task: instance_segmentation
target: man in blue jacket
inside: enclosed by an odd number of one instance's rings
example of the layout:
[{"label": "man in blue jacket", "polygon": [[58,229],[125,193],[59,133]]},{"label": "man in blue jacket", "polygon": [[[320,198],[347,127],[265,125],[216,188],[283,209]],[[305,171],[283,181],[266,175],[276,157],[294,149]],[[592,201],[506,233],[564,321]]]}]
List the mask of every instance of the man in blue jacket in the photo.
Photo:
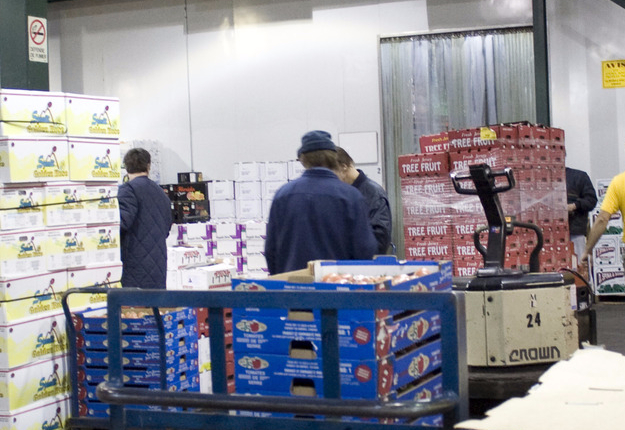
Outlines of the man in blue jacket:
[{"label": "man in blue jacket", "polygon": [[378,245],[377,254],[386,254],[391,243],[392,223],[392,219],[389,201],[386,191],[377,183],[371,179],[361,170],[356,168],[354,161],[350,155],[341,147],[337,147],[337,151],[339,164],[339,176],[342,181],[355,187],[363,194],[367,203],[369,209],[368,214]]},{"label": "man in blue jacket", "polygon": [[309,261],[320,259],[344,260],[363,259],[371,259],[377,250],[377,243],[367,216],[368,210],[364,197],[357,189],[341,181],[336,174],[338,170],[338,159],[336,149],[329,133],[317,130],[305,134],[301,139],[302,145],[298,152],[298,159],[306,169],[301,177],[286,184],[276,192],[270,209],[265,246],[265,255],[270,275],[305,268]]},{"label": "man in blue jacket", "polygon": [[170,200],[160,186],[148,177],[152,158],[147,150],[140,148],[133,148],[127,152],[123,160],[128,174],[128,181],[120,186],[118,190],[118,198],[120,213],[121,258],[123,264],[121,281],[122,287],[166,289],[167,253],[166,240],[172,224],[172,216]]}]

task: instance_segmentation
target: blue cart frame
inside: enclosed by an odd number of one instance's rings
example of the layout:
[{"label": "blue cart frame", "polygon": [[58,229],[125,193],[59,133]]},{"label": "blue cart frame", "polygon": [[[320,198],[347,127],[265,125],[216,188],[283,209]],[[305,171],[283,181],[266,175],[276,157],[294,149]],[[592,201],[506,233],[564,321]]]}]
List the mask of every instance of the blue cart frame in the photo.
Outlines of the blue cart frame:
[{"label": "blue cart frame", "polygon": [[[373,422],[340,421],[341,416],[415,419],[424,416],[443,413],[445,429],[468,417],[468,402],[464,297],[454,292],[413,293],[407,292],[369,292],[273,291],[251,292],[171,291],[128,289],[109,289],[107,293],[108,310],[109,380],[100,384],[96,390],[100,400],[110,404],[110,420],[106,428],[121,430],[129,428],[243,430],[241,429],[270,430],[415,430],[421,427],[407,424],[384,424]],[[210,336],[213,394],[138,389],[123,386],[121,311],[126,306],[157,308],[186,307],[203,307],[209,309],[209,324],[211,333],[224,333],[224,308],[250,307],[288,309],[303,307],[321,310],[323,376],[324,398],[261,396],[250,396],[227,394],[227,385],[224,336]],[[403,401],[355,400],[341,399],[339,379],[338,310],[373,309],[436,310],[440,312],[441,326],[443,398],[435,401]],[[233,410],[325,415],[326,420],[281,418],[275,417],[261,418],[227,414]],[[190,408],[181,412],[145,410],[126,408],[130,404]]]}]

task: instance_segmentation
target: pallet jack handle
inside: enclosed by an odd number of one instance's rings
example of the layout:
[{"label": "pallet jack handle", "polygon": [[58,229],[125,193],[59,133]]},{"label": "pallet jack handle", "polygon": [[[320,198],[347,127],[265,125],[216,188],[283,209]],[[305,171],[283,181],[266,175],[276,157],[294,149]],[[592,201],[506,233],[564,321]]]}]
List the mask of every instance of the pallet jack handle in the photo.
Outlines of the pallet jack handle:
[{"label": "pallet jack handle", "polygon": [[[484,209],[489,229],[487,250],[484,254],[484,268],[481,272],[487,276],[496,275],[503,270],[505,258],[506,240],[506,222],[499,199],[498,194],[512,189],[515,185],[515,179],[511,168],[506,168],[500,171],[493,171],[488,164],[469,165],[469,174],[453,172],[450,175],[454,187],[457,193],[478,196]],[[470,179],[474,182],[475,188],[466,188],[461,185],[461,181]],[[503,177],[507,178],[507,184],[497,185],[494,179],[498,177]]]}]

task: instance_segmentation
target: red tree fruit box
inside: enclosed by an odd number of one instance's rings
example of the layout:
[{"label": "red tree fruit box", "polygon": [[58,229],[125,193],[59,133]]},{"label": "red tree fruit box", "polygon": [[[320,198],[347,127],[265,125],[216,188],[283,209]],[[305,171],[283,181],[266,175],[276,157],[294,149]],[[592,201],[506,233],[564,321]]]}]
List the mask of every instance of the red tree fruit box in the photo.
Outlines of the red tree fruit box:
[{"label": "red tree fruit box", "polygon": [[428,259],[443,260],[451,260],[453,255],[452,241],[450,237],[438,236],[424,236],[422,237],[409,238],[405,242],[405,254],[407,259],[412,260]]},{"label": "red tree fruit box", "polygon": [[448,175],[449,171],[449,159],[447,153],[433,153],[429,154],[414,154],[402,155],[398,157],[399,173],[400,177],[421,176],[444,175]]},{"label": "red tree fruit box", "polygon": [[404,177],[400,178],[400,184],[402,197],[417,196],[432,196],[438,199],[448,196],[455,193],[455,191],[449,175],[437,175],[429,177],[427,176],[411,177]]},{"label": "red tree fruit box", "polygon": [[420,149],[422,154],[425,154],[439,152],[447,152],[449,149],[449,137],[447,132],[443,132],[438,134],[422,136],[419,139]]},{"label": "red tree fruit box", "polygon": [[450,151],[450,171],[468,171],[470,165],[485,164],[489,165],[492,170],[499,170],[505,167],[505,154],[502,148],[492,146],[494,147],[480,148],[474,148],[466,150],[458,150]]},{"label": "red tree fruit box", "polygon": [[479,226],[483,226],[487,225],[487,221],[484,214],[481,216],[459,216],[453,218],[453,227],[452,229],[453,237],[468,236],[472,236],[475,231]]},{"label": "red tree fruit box", "polygon": [[442,220],[442,222],[438,222],[438,220],[431,220],[434,222],[415,225],[404,225],[404,238],[407,240],[417,240],[425,236],[440,236],[449,237],[452,233],[451,217]]},{"label": "red tree fruit box", "polygon": [[466,277],[470,277],[474,276],[479,268],[483,267],[483,259],[481,256],[477,257],[455,257],[453,261],[454,276]]},{"label": "red tree fruit box", "polygon": [[449,131],[450,150],[465,150],[473,148],[488,147],[496,145],[496,140],[486,139],[482,139],[481,128],[472,128],[474,129],[453,130]]},{"label": "red tree fruit box", "polygon": [[403,202],[403,217],[404,223],[413,224],[420,224],[424,223],[429,219],[436,218],[440,218],[442,222],[448,222],[447,219],[451,214],[451,210],[448,204],[431,204],[425,205],[417,203]]},{"label": "red tree fruit box", "polygon": [[473,239],[473,235],[468,235],[466,236],[462,236],[454,237],[453,244],[454,258],[471,258],[476,259],[481,258],[481,254],[478,251],[476,247]]}]

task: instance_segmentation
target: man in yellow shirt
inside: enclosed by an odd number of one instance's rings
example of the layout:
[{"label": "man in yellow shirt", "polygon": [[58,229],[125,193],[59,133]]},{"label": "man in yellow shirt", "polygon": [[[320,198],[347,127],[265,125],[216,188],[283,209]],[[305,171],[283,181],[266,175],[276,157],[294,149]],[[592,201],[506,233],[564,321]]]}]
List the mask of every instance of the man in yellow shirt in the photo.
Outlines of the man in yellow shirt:
[{"label": "man in yellow shirt", "polygon": [[[619,211],[625,216],[625,171],[615,176],[610,183],[607,190],[598,215],[588,235],[586,248],[581,258],[582,263],[587,263],[589,255],[596,244],[605,231],[611,216],[615,213]],[[625,243],[625,230],[623,240]]]}]

